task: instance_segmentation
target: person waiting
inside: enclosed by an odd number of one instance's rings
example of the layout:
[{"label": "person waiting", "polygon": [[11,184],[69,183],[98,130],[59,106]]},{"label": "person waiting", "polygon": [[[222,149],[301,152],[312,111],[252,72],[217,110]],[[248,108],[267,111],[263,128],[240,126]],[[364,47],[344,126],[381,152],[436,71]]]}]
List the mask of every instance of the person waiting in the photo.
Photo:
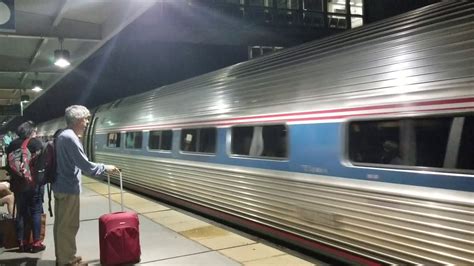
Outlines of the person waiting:
[{"label": "person waiting", "polygon": [[[34,253],[42,251],[46,248],[40,239],[41,227],[41,217],[43,213],[43,204],[44,186],[34,185],[24,185],[20,187],[15,186],[15,183],[11,183],[11,188],[15,195],[17,208],[16,223],[16,229],[20,252],[30,252]],[[20,148],[25,140],[29,138],[30,140],[27,146],[31,154],[34,154],[42,149],[43,143],[36,138],[36,131],[35,124],[28,120],[20,125],[17,130],[17,134],[19,137],[11,142],[6,151],[8,154]],[[33,235],[33,243],[30,245],[26,239],[30,237],[24,230],[31,224]],[[10,173],[10,175],[14,175],[14,173]]]}]

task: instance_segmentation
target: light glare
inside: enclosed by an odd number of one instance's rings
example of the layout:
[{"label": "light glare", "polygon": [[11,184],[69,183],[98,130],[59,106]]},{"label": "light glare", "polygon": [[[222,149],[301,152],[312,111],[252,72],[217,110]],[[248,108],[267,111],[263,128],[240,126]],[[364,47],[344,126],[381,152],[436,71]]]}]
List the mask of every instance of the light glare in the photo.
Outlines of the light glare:
[{"label": "light glare", "polygon": [[40,86],[36,86],[32,88],[32,91],[37,92],[39,92],[43,90]]},{"label": "light glare", "polygon": [[70,62],[67,60],[63,58],[58,58],[55,62],[54,64],[59,67],[64,68],[70,65]]}]

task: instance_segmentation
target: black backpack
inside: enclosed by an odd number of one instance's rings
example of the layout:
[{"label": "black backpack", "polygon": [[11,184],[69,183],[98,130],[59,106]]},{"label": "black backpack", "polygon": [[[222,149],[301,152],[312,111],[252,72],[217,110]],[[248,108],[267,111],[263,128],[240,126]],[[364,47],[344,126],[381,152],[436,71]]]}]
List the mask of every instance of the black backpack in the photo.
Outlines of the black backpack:
[{"label": "black backpack", "polygon": [[56,177],[56,159],[55,144],[54,140],[50,140],[45,143],[38,157],[35,162],[35,164],[33,176],[36,184],[41,185],[45,185],[51,183],[53,183]]},{"label": "black backpack", "polygon": [[40,154],[35,160],[35,164],[33,176],[36,184],[41,185],[46,185],[47,189],[48,199],[48,210],[52,218],[53,214],[51,204],[51,183],[55,182],[56,176],[56,166],[57,168],[56,159],[56,137],[65,129],[59,129],[54,135],[53,140],[49,140],[44,144]]}]

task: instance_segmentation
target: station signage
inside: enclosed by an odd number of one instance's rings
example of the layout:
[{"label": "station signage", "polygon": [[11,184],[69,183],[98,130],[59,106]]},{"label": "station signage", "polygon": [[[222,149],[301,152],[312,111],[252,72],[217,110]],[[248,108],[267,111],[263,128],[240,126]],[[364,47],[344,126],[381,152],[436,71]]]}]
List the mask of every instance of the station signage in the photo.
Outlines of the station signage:
[{"label": "station signage", "polygon": [[13,32],[15,31],[15,15],[14,0],[0,0],[0,31]]}]

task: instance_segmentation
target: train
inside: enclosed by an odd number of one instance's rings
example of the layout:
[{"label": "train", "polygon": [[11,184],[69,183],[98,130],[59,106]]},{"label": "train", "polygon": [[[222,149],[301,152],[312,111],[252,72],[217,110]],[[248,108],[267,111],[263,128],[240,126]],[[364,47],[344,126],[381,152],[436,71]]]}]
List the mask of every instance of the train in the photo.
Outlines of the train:
[{"label": "train", "polygon": [[[125,187],[249,229],[299,247],[352,264],[367,265],[392,264],[441,264],[474,265],[474,3],[467,1],[444,1],[397,16],[192,78],[104,104],[93,109],[91,121],[82,139],[87,154],[94,161],[117,165],[122,169]],[[66,125],[61,117],[39,124],[38,135],[47,138]]]}]

